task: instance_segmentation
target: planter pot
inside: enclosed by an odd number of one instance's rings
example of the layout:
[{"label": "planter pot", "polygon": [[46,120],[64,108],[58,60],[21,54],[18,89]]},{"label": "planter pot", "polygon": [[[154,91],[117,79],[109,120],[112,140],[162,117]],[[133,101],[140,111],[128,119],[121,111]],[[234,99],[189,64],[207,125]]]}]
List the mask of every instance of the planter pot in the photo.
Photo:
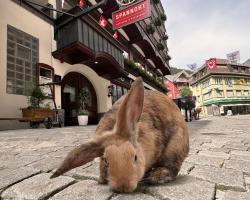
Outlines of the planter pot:
[{"label": "planter pot", "polygon": [[32,120],[32,121],[36,121],[37,119],[37,121],[42,120],[46,118],[50,118],[52,121],[54,114],[54,112],[53,111],[49,109],[39,108],[22,108],[22,112],[23,118],[28,118]]},{"label": "planter pot", "polygon": [[86,126],[88,123],[88,115],[80,115],[79,114],[78,119],[79,126]]}]

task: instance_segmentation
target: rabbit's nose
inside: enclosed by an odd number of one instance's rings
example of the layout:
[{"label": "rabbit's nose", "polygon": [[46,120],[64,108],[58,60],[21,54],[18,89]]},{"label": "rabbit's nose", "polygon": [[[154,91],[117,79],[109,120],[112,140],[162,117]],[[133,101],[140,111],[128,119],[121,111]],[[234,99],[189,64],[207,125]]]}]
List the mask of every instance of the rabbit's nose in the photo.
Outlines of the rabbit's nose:
[{"label": "rabbit's nose", "polygon": [[114,187],[112,187],[115,191],[120,192],[128,193],[134,191],[137,185],[138,184],[136,184],[131,181],[127,179],[119,179],[117,182],[116,186]]}]

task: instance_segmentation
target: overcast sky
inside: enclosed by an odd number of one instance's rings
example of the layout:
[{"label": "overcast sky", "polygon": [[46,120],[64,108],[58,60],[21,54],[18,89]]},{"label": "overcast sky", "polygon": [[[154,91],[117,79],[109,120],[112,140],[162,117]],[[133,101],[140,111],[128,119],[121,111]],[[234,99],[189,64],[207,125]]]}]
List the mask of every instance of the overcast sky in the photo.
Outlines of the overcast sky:
[{"label": "overcast sky", "polygon": [[245,62],[250,56],[250,0],[162,0],[167,16],[166,26],[169,37],[168,43],[169,53],[172,58],[170,62],[171,66],[182,68],[186,68],[187,64],[197,63],[199,68],[205,61],[205,60],[213,57],[222,58],[226,58],[226,54],[238,50],[240,51],[241,62]]}]

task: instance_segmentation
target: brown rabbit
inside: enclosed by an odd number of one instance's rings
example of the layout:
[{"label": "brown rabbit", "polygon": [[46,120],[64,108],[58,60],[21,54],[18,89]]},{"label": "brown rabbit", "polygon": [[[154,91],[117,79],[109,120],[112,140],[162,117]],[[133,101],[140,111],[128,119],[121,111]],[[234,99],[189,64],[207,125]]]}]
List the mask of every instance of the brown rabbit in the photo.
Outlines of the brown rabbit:
[{"label": "brown rabbit", "polygon": [[179,171],[183,161],[187,155],[189,150],[189,143],[187,127],[179,110],[175,103],[162,93],[154,91],[144,91],[143,82],[141,78],[137,78],[133,84],[128,94],[119,99],[109,111],[104,116],[97,127],[96,132],[96,136],[90,141],[77,147],[69,153],[62,164],[57,171],[53,174],[51,178],[57,177],[73,168],[83,165],[91,161],[97,157],[101,157],[100,166],[100,174],[99,183],[109,183],[110,187],[116,191],[123,192],[131,192],[135,190],[139,181],[143,180],[153,184],[165,183],[175,179]]}]

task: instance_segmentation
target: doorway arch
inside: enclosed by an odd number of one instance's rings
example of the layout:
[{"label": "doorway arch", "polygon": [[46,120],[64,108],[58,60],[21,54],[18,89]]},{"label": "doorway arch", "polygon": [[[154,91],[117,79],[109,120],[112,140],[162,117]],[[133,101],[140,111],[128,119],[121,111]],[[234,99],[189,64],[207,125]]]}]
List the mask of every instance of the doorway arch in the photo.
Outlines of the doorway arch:
[{"label": "doorway arch", "polygon": [[81,89],[85,89],[89,94],[89,99],[87,104],[86,105],[86,110],[88,111],[89,115],[89,120],[88,124],[97,124],[98,122],[97,105],[97,98],[95,90],[93,86],[89,80],[83,75],[77,72],[69,72],[69,73],[65,75],[62,81],[61,93],[62,103],[62,109],[64,109],[65,113],[65,126],[73,126],[78,125],[77,117],[79,109],[79,103],[78,96]]}]

